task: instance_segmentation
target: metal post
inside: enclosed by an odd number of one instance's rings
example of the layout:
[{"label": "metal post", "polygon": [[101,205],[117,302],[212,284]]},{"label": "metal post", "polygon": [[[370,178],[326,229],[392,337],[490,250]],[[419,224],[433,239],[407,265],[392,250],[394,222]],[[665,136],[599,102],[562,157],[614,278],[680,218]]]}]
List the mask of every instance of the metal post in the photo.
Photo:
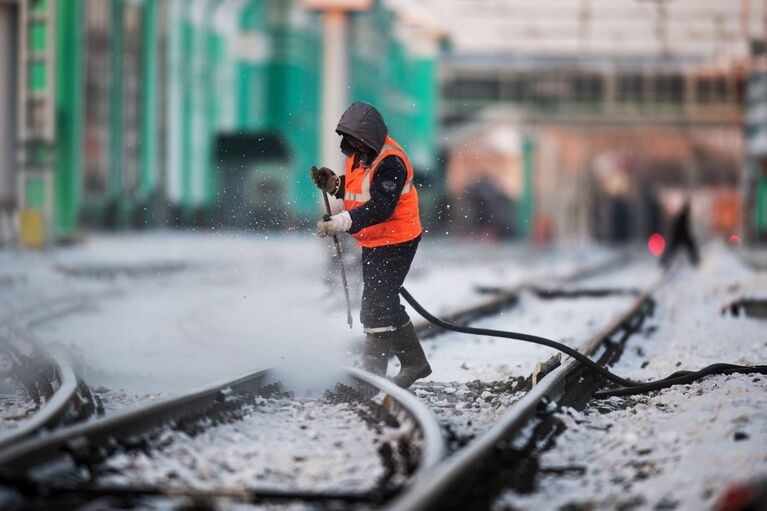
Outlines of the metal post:
[{"label": "metal post", "polygon": [[[236,90],[238,110],[237,111],[237,128],[244,130],[251,129],[264,126],[264,101],[262,97],[265,86],[265,72],[267,53],[267,38],[264,32],[266,14],[263,0],[248,0],[242,11],[240,28],[242,32],[240,37],[248,49],[239,56]],[[257,95],[256,90],[262,93]]]},{"label": "metal post", "polygon": [[202,186],[200,204],[205,218],[211,218],[215,200],[216,181],[218,177],[215,170],[212,154],[215,150],[213,146],[213,140],[221,118],[220,94],[216,89],[216,74],[222,70],[218,66],[220,58],[217,46],[220,35],[216,33],[213,21],[224,0],[213,0],[205,5],[205,19],[201,29],[204,47],[202,67],[203,73],[202,83],[203,107],[202,116],[204,137],[201,142],[203,146],[204,164],[202,168],[201,182]]},{"label": "metal post", "polygon": [[123,0],[111,0],[110,8],[111,36],[110,74],[111,80],[109,126],[109,177],[108,194],[110,203],[116,208],[116,220],[119,226],[122,220],[123,201],[122,196],[123,187],[122,178],[123,146],[123,59],[124,43]]},{"label": "metal post", "polygon": [[179,222],[184,225],[190,225],[192,221],[193,200],[192,195],[192,178],[193,166],[191,158],[193,132],[192,127],[193,120],[192,81],[194,80],[192,56],[194,49],[193,27],[190,14],[192,1],[180,0],[182,5],[180,14],[181,34],[180,59],[180,75],[181,79],[179,92],[182,97],[181,102],[181,166]]},{"label": "metal post", "polygon": [[[26,68],[28,51],[27,46],[27,39],[28,41],[26,22],[28,9],[27,2],[22,1],[17,3],[18,7],[17,20],[17,45],[19,54],[17,80],[18,104],[23,106],[27,104],[27,76],[28,72]],[[18,175],[20,183],[23,176],[23,168],[21,168],[24,158],[23,154],[24,152],[23,142],[26,137],[26,108],[20,107],[17,111],[17,131],[19,143],[18,149],[17,162],[20,166]],[[23,205],[23,194],[19,190],[18,199],[21,208]]]},{"label": "metal post", "polygon": [[[9,79],[0,80],[0,111],[8,113],[0,117],[0,246],[15,240],[15,228],[14,224],[15,210],[10,204],[16,194],[17,158],[18,147],[16,122],[19,102],[18,100],[17,79],[19,65],[18,60],[19,51],[17,35],[18,25],[18,6],[14,3],[0,4],[0,73]],[[9,203],[1,204],[7,200]]]},{"label": "metal post", "polygon": [[343,167],[343,159],[339,149],[339,143],[338,136],[335,132],[335,128],[347,102],[346,88],[348,81],[347,56],[345,43],[346,15],[344,11],[338,10],[326,10],[323,16],[323,26],[324,42],[322,79],[321,165],[331,168],[339,174]]},{"label": "metal post", "polygon": [[184,127],[182,116],[184,103],[183,90],[184,77],[182,63],[182,31],[181,18],[183,13],[181,0],[171,0],[167,5],[166,27],[167,37],[166,59],[167,63],[167,76],[165,89],[166,109],[164,113],[166,120],[165,146],[164,163],[166,171],[163,185],[167,199],[177,210],[182,203],[182,174],[184,167],[183,153]]},{"label": "metal post", "polygon": [[530,133],[525,133],[522,138],[521,156],[522,170],[522,190],[520,195],[516,212],[517,228],[520,237],[528,239],[532,231],[534,219],[534,176],[535,154],[533,135]]},{"label": "metal post", "polygon": [[150,203],[156,186],[156,163],[157,131],[156,95],[157,71],[156,61],[157,56],[156,19],[157,4],[155,0],[145,0],[143,5],[142,42],[142,100],[141,109],[142,113],[141,146],[141,161],[139,195],[141,201],[147,209],[153,207]]},{"label": "metal post", "polygon": [[756,202],[755,215],[753,219],[753,223],[755,226],[756,237],[759,241],[763,241],[767,240],[767,177],[762,175],[761,168],[758,176],[756,179],[756,194],[757,198]]},{"label": "metal post", "polygon": [[65,1],[60,3],[58,14],[57,62],[68,72],[59,74],[56,84],[57,135],[56,140],[57,151],[55,181],[55,234],[60,239],[71,239],[76,233],[80,208],[81,187],[83,110],[82,106],[83,82],[83,54],[81,46],[81,35],[83,8],[82,2],[69,2]]}]

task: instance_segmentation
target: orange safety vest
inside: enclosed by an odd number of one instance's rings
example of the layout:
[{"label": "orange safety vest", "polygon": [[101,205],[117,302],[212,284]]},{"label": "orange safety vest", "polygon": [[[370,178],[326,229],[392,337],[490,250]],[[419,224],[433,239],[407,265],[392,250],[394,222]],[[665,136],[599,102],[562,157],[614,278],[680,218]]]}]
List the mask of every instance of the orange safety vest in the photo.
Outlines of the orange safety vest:
[{"label": "orange safety vest", "polygon": [[399,157],[405,164],[407,171],[406,181],[392,215],[382,222],[363,229],[353,235],[362,247],[374,247],[407,242],[417,237],[422,231],[419,214],[417,191],[413,183],[413,170],[405,152],[392,138],[387,136],[385,143],[378,155],[369,168],[360,164],[354,167],[354,156],[347,157],[345,184],[344,207],[347,211],[364,204],[370,200],[370,187],[373,179],[373,175],[383,159],[391,155]]}]

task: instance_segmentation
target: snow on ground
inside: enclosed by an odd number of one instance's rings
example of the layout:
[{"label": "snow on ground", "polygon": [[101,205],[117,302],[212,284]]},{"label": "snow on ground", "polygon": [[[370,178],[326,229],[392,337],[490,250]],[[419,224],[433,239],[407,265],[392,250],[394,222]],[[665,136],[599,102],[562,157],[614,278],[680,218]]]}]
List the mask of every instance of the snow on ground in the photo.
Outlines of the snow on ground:
[{"label": "snow on ground", "polygon": [[562,508],[583,509],[711,509],[714,497],[730,482],[748,479],[767,470],[767,377],[732,375],[712,377],[677,389],[666,389],[654,395],[624,399],[612,398],[605,403],[596,403],[580,413],[570,409],[560,416],[569,428],[557,440],[557,448],[542,457],[542,469],[586,470],[585,476],[543,475],[539,483],[543,491],[530,496],[508,495],[495,508],[504,510],[509,505],[515,509]]},{"label": "snow on ground", "polygon": [[[477,287],[503,288],[511,289],[523,284],[552,282],[558,279],[569,276],[581,269],[606,263],[616,257],[615,251],[596,246],[564,247],[547,251],[537,251],[525,245],[508,245],[486,244],[471,242],[458,243],[454,240],[439,239],[431,242],[422,242],[405,285],[417,300],[433,313],[440,314],[464,308],[488,297],[478,294]],[[411,318],[418,318],[418,314],[406,305]]]},{"label": "snow on ground", "polygon": [[[473,380],[496,381],[518,376],[528,377],[538,361],[545,361],[557,352],[549,347],[512,340],[450,332],[422,342],[433,370],[427,380],[432,381],[465,383]],[[574,347],[579,346],[601,330],[615,318],[621,315],[636,299],[629,295],[610,296],[605,298],[541,299],[523,292],[517,305],[496,316],[485,318],[471,324],[475,327],[521,332],[549,338]]]},{"label": "snow on ground", "polygon": [[32,398],[14,370],[14,358],[0,346],[0,433],[18,428],[21,423],[32,415],[38,407],[37,402]]},{"label": "snow on ground", "polygon": [[619,266],[612,271],[596,275],[580,280],[574,284],[570,284],[570,287],[580,287],[586,289],[637,289],[646,290],[660,279],[663,272],[657,260],[649,256],[635,258],[630,264],[624,264]]},{"label": "snow on ground", "polygon": [[[566,409],[560,416],[569,428],[556,440],[556,447],[542,455],[540,462],[542,470],[575,467],[568,475],[538,475],[536,492],[527,496],[507,491],[496,503],[496,509],[710,509],[718,496],[730,483],[767,475],[767,378],[757,375],[712,376],[694,384],[675,387],[643,396],[594,401],[581,413]],[[719,315],[722,306],[740,297],[764,298],[767,293],[767,272],[754,272],[740,263],[733,253],[716,244],[706,252],[700,269],[682,267],[657,294],[657,312],[645,330],[650,335],[631,337],[623,356],[613,369],[617,374],[634,379],[658,379],[682,368],[700,368],[711,363],[764,364],[767,359],[767,325],[763,320]]]},{"label": "snow on ground", "polygon": [[[330,298],[323,278],[333,255],[332,243],[311,236],[157,231],[153,232],[93,236],[79,246],[59,247],[44,253],[0,251],[0,302],[4,313],[0,321],[34,311],[33,319],[23,322],[43,343],[67,351],[87,383],[136,395],[175,392],[277,364],[285,364],[316,372],[319,379],[328,379],[331,368],[354,361],[348,348],[362,336],[356,309],[354,330],[348,330],[340,286]],[[565,274],[579,266],[609,259],[612,251],[587,246],[565,251],[535,252],[522,245],[479,245],[471,241],[428,239],[422,243],[407,282],[417,297],[439,312],[483,298],[475,292],[476,284],[511,287],[535,275]]]},{"label": "snow on ground", "polygon": [[410,388],[421,400],[425,402],[436,416],[444,431],[449,451],[455,451],[491,428],[508,407],[521,398],[526,392],[518,389],[523,388],[519,379],[511,379],[502,381],[490,382],[475,381],[462,383],[417,382]]},{"label": "snow on ground", "polygon": [[378,450],[381,445],[381,436],[356,413],[353,405],[347,403],[333,404],[321,400],[274,398],[259,398],[241,420],[208,429],[194,436],[178,431],[165,433],[157,442],[161,447],[148,453],[141,451],[113,455],[105,464],[110,473],[101,477],[98,484],[120,484],[159,485],[165,488],[179,487],[200,489],[235,490],[265,488],[291,490],[323,491],[328,490],[365,491],[374,488],[385,472]]},{"label": "snow on ground", "polygon": [[[62,348],[71,354],[89,383],[136,393],[172,392],[202,385],[212,381],[311,355],[319,367],[334,366],[344,359],[346,346],[351,336],[340,313],[324,309],[322,283],[313,266],[325,258],[322,245],[298,237],[284,237],[276,240],[230,235],[165,234],[117,237],[103,237],[83,246],[57,252],[52,258],[56,267],[66,267],[65,279],[75,287],[94,281],[106,281],[114,291],[111,295],[92,298],[84,310],[37,325],[33,332],[43,341]],[[174,269],[153,274],[139,271],[148,266]],[[115,275],[107,278],[109,268]]]},{"label": "snow on ground", "polygon": [[[414,385],[412,389],[418,397],[425,401],[436,415],[445,431],[451,449],[457,449],[492,427],[500,415],[524,395],[522,380],[530,375],[537,362],[546,360],[557,352],[547,347],[510,340],[448,332],[422,342],[433,370],[430,376]],[[518,303],[500,315],[476,321],[472,326],[529,333],[551,338],[572,346],[580,346],[626,310],[636,299],[630,295],[617,295],[598,298],[572,298],[542,299],[529,292],[522,292]],[[614,281],[633,288],[640,287],[646,280],[630,280],[628,276],[647,263],[638,263],[611,272]],[[390,364],[389,374],[397,374],[399,364]],[[579,280],[568,287],[591,287]]]},{"label": "snow on ground", "polygon": [[139,394],[126,393],[123,389],[111,389],[104,387],[100,387],[94,390],[94,394],[103,406],[104,415],[110,415],[114,413],[123,411],[127,408],[129,408],[155,400],[167,396],[161,393]]},{"label": "snow on ground", "polygon": [[60,249],[46,253],[0,250],[0,322],[5,323],[20,316],[24,319],[27,314],[38,312],[41,306],[56,302],[75,301],[76,297],[84,293],[94,293],[106,291],[110,287],[103,282],[89,281],[77,282],[63,274],[55,267],[57,254],[73,249]]},{"label": "snow on ground", "polygon": [[0,377],[0,433],[16,428],[38,408],[37,403],[29,397],[25,389],[15,378],[9,377]]}]

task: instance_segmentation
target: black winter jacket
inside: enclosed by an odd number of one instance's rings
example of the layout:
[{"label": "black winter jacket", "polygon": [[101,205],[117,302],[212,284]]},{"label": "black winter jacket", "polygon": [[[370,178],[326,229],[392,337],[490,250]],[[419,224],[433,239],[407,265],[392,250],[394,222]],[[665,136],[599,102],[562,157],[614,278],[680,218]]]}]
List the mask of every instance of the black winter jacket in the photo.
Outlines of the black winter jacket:
[{"label": "black winter jacket", "polygon": [[[352,222],[349,232],[353,234],[365,228],[387,220],[394,211],[407,178],[407,172],[404,162],[399,157],[391,155],[382,160],[373,176],[370,192],[371,197],[368,202],[349,211]],[[388,129],[381,115],[374,106],[361,102],[354,102],[343,114],[336,129],[336,133],[349,135],[361,141],[373,151],[374,157],[381,151],[388,135]],[[343,199],[345,187],[345,176],[341,176],[341,184],[335,197]]]}]

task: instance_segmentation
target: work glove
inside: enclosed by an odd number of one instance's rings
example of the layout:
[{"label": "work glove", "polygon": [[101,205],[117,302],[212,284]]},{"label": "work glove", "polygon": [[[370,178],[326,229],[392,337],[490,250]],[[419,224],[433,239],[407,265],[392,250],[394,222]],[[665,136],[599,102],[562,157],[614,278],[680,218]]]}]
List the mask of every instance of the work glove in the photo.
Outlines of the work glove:
[{"label": "work glove", "polygon": [[319,189],[334,196],[338,189],[341,180],[334,172],[326,167],[319,168],[312,166],[310,170],[311,179]]},{"label": "work glove", "polygon": [[317,223],[317,232],[320,237],[331,236],[335,236],[340,233],[348,231],[351,227],[352,223],[351,217],[347,211],[344,211],[338,214],[330,216],[325,215],[325,218]]}]

